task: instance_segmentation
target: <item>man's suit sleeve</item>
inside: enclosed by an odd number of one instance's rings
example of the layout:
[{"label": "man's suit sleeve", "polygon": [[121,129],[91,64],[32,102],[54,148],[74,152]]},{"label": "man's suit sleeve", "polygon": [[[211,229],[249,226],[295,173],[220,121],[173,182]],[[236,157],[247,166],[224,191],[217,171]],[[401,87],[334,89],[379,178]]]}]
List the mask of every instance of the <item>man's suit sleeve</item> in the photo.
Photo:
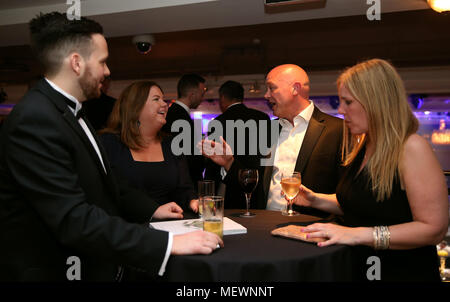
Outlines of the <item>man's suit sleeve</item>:
[{"label": "man's suit sleeve", "polygon": [[139,225],[127,223],[121,217],[111,216],[102,209],[86,202],[86,196],[79,183],[79,178],[72,155],[75,151],[73,137],[67,137],[68,131],[64,132],[61,128],[69,129],[61,117],[55,114],[55,109],[48,105],[45,109],[39,108],[39,103],[20,112],[8,126],[8,135],[4,142],[5,162],[12,177],[22,192],[23,198],[37,213],[49,230],[62,245],[115,262],[142,268],[150,273],[157,274],[165,255],[168,241],[168,233],[148,229]]},{"label": "man's suit sleeve", "polygon": [[150,221],[154,213],[160,205],[145,193],[141,191],[131,187],[126,180],[120,177],[116,177],[116,181],[118,182],[119,192],[120,194],[118,207],[122,217],[126,219],[127,221],[135,223],[145,223]]},{"label": "man's suit sleeve", "polygon": [[240,186],[238,179],[238,177],[239,169],[240,169],[244,168],[243,164],[237,159],[235,159],[232,164],[225,177],[223,180],[223,182],[227,185],[233,185]]}]

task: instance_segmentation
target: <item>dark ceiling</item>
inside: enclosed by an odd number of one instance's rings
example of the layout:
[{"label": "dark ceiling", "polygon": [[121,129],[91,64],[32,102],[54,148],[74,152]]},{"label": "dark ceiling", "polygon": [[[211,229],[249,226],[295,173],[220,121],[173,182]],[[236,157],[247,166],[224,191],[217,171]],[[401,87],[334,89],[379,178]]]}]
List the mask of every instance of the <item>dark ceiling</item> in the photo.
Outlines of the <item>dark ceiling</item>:
[{"label": "dark ceiling", "polygon": [[[439,14],[431,10],[413,11],[383,14],[380,21],[368,21],[366,15],[270,24],[154,34],[156,44],[148,55],[139,55],[131,41],[131,37],[108,38],[110,57],[108,64],[115,80],[149,78],[177,77],[184,72],[197,72],[204,75],[216,76],[244,74],[264,74],[273,66],[284,63],[295,63],[309,70],[333,70],[352,65],[366,58],[379,57],[389,59],[398,67],[444,65],[450,65],[450,14]],[[25,83],[39,74],[39,68],[32,56],[29,46],[0,47],[0,83]]]}]

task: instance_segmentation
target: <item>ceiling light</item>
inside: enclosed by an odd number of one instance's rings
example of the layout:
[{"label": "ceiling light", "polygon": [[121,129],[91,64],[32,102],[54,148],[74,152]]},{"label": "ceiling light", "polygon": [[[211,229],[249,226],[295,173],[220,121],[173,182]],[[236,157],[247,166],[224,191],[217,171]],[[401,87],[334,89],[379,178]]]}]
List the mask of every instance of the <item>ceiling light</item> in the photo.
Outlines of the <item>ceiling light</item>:
[{"label": "ceiling light", "polygon": [[440,13],[442,12],[449,11],[450,11],[450,0],[427,0],[427,2],[432,9]]},{"label": "ceiling light", "polygon": [[259,93],[260,91],[260,87],[258,81],[256,81],[250,86],[249,91],[251,93]]}]

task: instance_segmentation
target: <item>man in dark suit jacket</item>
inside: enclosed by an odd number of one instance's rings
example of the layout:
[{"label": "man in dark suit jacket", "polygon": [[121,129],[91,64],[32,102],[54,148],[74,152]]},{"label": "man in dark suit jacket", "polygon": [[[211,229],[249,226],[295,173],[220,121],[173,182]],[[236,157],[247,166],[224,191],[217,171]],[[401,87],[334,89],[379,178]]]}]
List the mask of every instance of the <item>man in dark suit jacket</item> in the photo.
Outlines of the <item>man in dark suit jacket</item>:
[{"label": "man in dark suit jacket", "polygon": [[[195,188],[197,187],[197,181],[202,180],[205,167],[204,158],[200,155],[195,155],[197,142],[201,140],[201,122],[199,125],[199,133],[195,133],[194,121],[190,118],[190,109],[196,109],[200,104],[203,101],[206,90],[205,79],[196,74],[185,74],[178,80],[177,89],[178,99],[173,103],[169,107],[166,118],[166,123],[162,129],[165,132],[176,136],[183,132],[188,133],[190,132],[190,141],[183,141],[190,145],[188,149],[189,154],[185,154],[188,162],[190,175]],[[172,125],[177,121],[186,121],[189,125],[189,129],[172,130]]]},{"label": "man in dark suit jacket", "polygon": [[[65,14],[52,13],[38,16],[30,22],[33,45],[44,68],[44,77],[13,109],[1,130],[0,165],[0,281],[40,281],[59,280],[110,281],[121,279],[121,265],[141,269],[152,275],[163,274],[169,254],[210,253],[221,240],[212,233],[200,232],[193,236],[175,236],[169,233],[150,229],[146,224],[152,218],[182,218],[181,209],[173,203],[160,207],[143,193],[129,188],[120,181],[115,179],[94,131],[88,121],[82,116],[81,101],[99,96],[102,80],[110,74],[106,62],[108,55],[107,45],[100,24],[87,19],[69,21]],[[133,223],[127,222],[127,217],[136,217]],[[206,240],[213,240],[209,245],[205,245]]]},{"label": "man in dark suit jacket", "polygon": [[[282,170],[301,172],[302,184],[316,192],[327,193],[334,193],[339,179],[341,159],[341,148],[343,125],[342,120],[323,113],[309,99],[309,80],[305,71],[296,65],[286,64],[273,68],[266,78],[267,89],[265,97],[271,105],[275,115],[280,118],[280,136],[271,154],[272,160],[271,164],[266,164],[261,180],[262,185],[256,189],[260,190],[257,204],[252,206],[262,209],[279,210],[285,208],[286,202],[281,195],[280,178]],[[246,165],[232,156],[214,156],[208,156],[227,170],[227,175],[224,180],[228,184],[237,182],[237,170]],[[315,209],[302,207],[298,209],[301,213],[324,217],[329,214]]]},{"label": "man in dark suit jacket", "polygon": [[[219,105],[223,113],[215,118],[214,121],[220,123],[220,129],[215,129],[211,127],[210,132],[217,132],[220,130],[221,134],[225,140],[230,146],[233,154],[238,161],[245,164],[246,168],[258,169],[260,166],[259,161],[262,156],[257,147],[255,154],[251,148],[259,146],[259,128],[260,122],[265,122],[269,131],[270,119],[268,115],[260,111],[249,108],[242,103],[244,98],[244,89],[240,83],[233,81],[227,81],[220,86],[219,90]],[[225,188],[225,208],[246,208],[246,199],[241,187],[236,183],[229,183]],[[217,192],[222,185],[222,178],[221,167],[208,159],[206,165],[205,178],[215,180]],[[249,126],[243,131],[236,126],[233,133],[227,133],[227,123],[234,123],[237,121],[241,121]],[[252,194],[251,204],[255,204],[257,198],[257,193]],[[255,128],[247,121],[254,121]],[[264,135],[269,138],[268,130]],[[215,123],[211,121],[210,126]],[[216,137],[219,134],[215,133]]]}]

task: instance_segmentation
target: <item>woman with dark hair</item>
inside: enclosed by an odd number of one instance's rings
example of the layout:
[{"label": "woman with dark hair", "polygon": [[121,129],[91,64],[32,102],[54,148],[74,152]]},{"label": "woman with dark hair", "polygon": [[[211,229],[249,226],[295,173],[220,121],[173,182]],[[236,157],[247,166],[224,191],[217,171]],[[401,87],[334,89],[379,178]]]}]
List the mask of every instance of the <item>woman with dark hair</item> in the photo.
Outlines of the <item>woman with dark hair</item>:
[{"label": "woman with dark hair", "polygon": [[366,281],[371,256],[375,256],[379,258],[381,281],[439,281],[438,260],[435,246],[445,237],[448,225],[448,209],[447,190],[443,172],[437,159],[427,141],[417,134],[418,123],[409,106],[402,80],[393,66],[385,60],[373,59],[353,66],[341,74],[337,82],[340,104],[338,112],[344,116],[343,164],[346,169],[334,195],[316,193],[303,186],[294,201],[298,205],[309,206],[343,216],[344,225],[317,223],[302,229],[308,233],[308,238],[321,238],[325,241],[318,246],[326,246],[334,244],[345,244],[354,246],[359,264],[358,271]]},{"label": "woman with dark hair", "polygon": [[171,151],[171,137],[162,135],[161,128],[166,122],[166,116],[168,107],[163,98],[162,88],[154,82],[148,81],[141,81],[130,84],[123,92],[115,104],[106,128],[102,130],[100,138],[106,150],[113,170],[118,176],[127,179],[130,185],[145,192],[161,205],[173,201],[186,210],[190,209],[197,213],[198,203],[189,174],[186,161],[182,156],[175,156]]}]

